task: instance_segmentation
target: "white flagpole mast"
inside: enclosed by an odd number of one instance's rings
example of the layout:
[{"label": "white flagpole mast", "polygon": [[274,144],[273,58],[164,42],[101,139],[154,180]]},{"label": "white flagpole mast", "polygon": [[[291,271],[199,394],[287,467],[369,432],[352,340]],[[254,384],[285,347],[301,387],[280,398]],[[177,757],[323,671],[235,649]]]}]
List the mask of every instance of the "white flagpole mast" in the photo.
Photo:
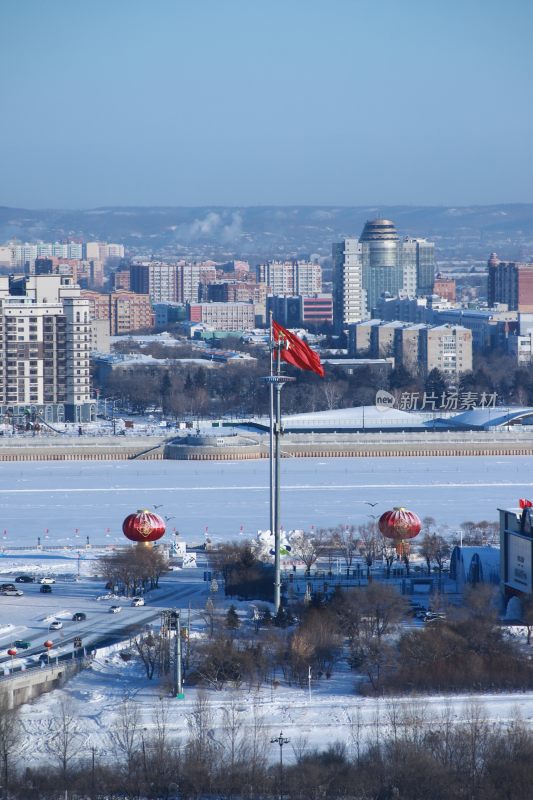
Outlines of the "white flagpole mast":
[{"label": "white flagpole mast", "polygon": [[[281,390],[284,384],[294,380],[294,378],[281,375],[281,350],[284,346],[283,341],[275,341],[273,333],[273,324],[272,313],[270,313],[270,375],[264,379],[270,384],[270,420],[269,435],[270,451],[269,455],[270,477],[270,526],[271,532],[274,536],[274,607],[276,615],[279,610],[281,603],[280,523],[280,462],[281,456],[280,439],[282,430],[281,425]],[[278,358],[275,366],[274,357]]]},{"label": "white flagpole mast", "polygon": [[272,323],[273,319],[272,311],[270,311],[269,327],[270,335],[270,379],[269,383],[270,399],[270,417],[269,440],[269,456],[270,478],[270,534],[275,537],[276,524],[275,513],[275,484],[274,461],[274,348],[273,327]]}]

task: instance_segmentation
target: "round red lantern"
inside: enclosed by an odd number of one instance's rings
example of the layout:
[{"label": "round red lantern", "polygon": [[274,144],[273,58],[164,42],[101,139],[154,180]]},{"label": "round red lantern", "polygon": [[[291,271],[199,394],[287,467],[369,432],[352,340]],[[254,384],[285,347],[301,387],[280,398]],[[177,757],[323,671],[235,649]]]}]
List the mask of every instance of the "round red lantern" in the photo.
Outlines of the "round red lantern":
[{"label": "round red lantern", "polygon": [[51,649],[53,646],[53,642],[49,639],[44,642],[44,647],[48,649]]},{"label": "round red lantern", "polygon": [[7,654],[13,657],[17,655],[17,651],[15,648],[11,648],[7,650]]},{"label": "round red lantern", "polygon": [[385,512],[381,515],[378,524],[380,532],[384,537],[392,539],[396,545],[396,551],[400,556],[409,552],[409,544],[405,541],[411,539],[417,536],[421,530],[422,524],[418,516],[414,513],[402,507],[395,507],[393,510]]},{"label": "round red lantern", "polygon": [[128,516],[124,521],[122,527],[124,535],[130,540],[136,542],[153,542],[159,539],[164,535],[166,528],[164,521],[160,516],[148,510],[138,510],[137,512]]}]

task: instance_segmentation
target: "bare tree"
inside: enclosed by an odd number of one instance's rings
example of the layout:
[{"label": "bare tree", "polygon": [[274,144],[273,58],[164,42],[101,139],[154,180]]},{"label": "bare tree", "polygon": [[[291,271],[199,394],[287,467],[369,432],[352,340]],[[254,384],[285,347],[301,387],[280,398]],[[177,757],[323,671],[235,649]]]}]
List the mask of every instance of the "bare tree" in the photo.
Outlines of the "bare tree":
[{"label": "bare tree", "polygon": [[426,533],[419,544],[419,554],[423,557],[426,562],[427,570],[427,574],[430,575],[432,562],[435,556],[435,536],[429,533]]},{"label": "bare tree", "polygon": [[391,569],[398,556],[396,551],[396,547],[393,541],[385,537],[381,537],[381,541],[379,543],[379,553],[386,566],[386,577],[390,579]]},{"label": "bare tree", "polygon": [[136,756],[139,751],[140,739],[141,734],[140,727],[140,714],[138,704],[131,698],[127,696],[122,700],[115,717],[115,722],[111,735],[115,751],[123,756],[128,774],[132,774],[135,770],[135,766]]},{"label": "bare tree", "polygon": [[372,521],[359,526],[358,532],[359,536],[359,551],[364,559],[367,567],[367,579],[370,579],[370,570],[381,548],[381,538],[376,523]]},{"label": "bare tree", "polygon": [[79,723],[79,718],[74,710],[72,702],[69,698],[62,697],[59,704],[57,713],[52,717],[51,733],[48,743],[48,748],[52,756],[59,762],[64,783],[66,782],[68,769],[71,762],[78,754],[82,747],[83,741]]},{"label": "bare tree", "polygon": [[162,637],[151,632],[145,634],[140,634],[133,639],[133,644],[142,662],[145,669],[147,678],[151,681],[157,668],[162,662],[163,641]]},{"label": "bare tree", "polygon": [[21,733],[18,710],[9,708],[7,693],[0,694],[0,749],[1,769],[3,778],[2,783],[5,789],[6,796],[9,796],[10,777],[13,759],[18,749]]},{"label": "bare tree", "polygon": [[338,547],[344,559],[348,576],[358,550],[359,540],[354,526],[340,526],[334,530],[331,539],[334,546]]},{"label": "bare tree", "polygon": [[393,586],[374,583],[360,590],[360,605],[363,627],[369,635],[380,638],[391,631],[395,626],[405,615],[407,611],[407,605],[404,599]]},{"label": "bare tree", "polygon": [[323,529],[319,529],[313,535],[302,532],[295,533],[291,538],[291,545],[294,556],[303,562],[306,568],[305,575],[310,575],[311,569],[318,559],[324,552],[329,542],[328,532]]}]

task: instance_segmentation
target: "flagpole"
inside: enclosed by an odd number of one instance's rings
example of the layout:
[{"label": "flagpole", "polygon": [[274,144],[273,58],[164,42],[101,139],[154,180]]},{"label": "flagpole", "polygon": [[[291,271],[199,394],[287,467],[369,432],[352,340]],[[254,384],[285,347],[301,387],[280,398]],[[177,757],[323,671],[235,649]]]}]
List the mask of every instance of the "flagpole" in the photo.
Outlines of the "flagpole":
[{"label": "flagpole", "polygon": [[276,413],[274,437],[275,448],[274,479],[275,492],[274,515],[275,533],[274,548],[275,552],[274,561],[275,574],[274,589],[274,605],[276,613],[279,611],[281,602],[281,574],[280,543],[280,446],[281,424],[281,391],[283,384],[281,378],[281,368],[280,343],[277,341],[277,381],[274,385],[276,390]]},{"label": "flagpole", "polygon": [[272,311],[270,311],[269,329],[270,333],[270,377],[269,385],[270,397],[270,417],[269,440],[269,457],[270,479],[270,533],[275,537],[276,526],[275,497],[275,481],[274,458],[274,350],[273,327],[272,323],[273,319]]}]

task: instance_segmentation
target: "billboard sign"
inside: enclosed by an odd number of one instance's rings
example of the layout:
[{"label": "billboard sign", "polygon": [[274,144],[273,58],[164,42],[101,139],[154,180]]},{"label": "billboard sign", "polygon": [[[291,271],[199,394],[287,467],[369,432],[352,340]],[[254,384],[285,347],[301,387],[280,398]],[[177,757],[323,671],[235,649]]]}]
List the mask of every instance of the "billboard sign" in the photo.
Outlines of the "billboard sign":
[{"label": "billboard sign", "polygon": [[533,562],[532,559],[532,553],[533,539],[528,538],[507,532],[506,584],[511,587],[522,592],[529,593],[533,592],[532,571]]}]

